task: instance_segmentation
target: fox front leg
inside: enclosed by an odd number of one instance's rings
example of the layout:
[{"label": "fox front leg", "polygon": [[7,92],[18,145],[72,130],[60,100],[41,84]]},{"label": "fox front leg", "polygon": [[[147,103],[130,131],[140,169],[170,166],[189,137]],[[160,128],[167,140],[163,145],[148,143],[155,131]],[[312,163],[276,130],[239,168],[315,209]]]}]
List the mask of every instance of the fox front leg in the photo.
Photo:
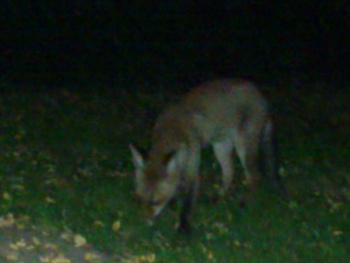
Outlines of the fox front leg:
[{"label": "fox front leg", "polygon": [[189,220],[193,205],[195,197],[195,191],[194,186],[193,186],[188,189],[187,189],[185,193],[181,199],[181,207],[179,219],[179,224],[177,230],[179,233],[184,234],[191,234],[191,228]]}]

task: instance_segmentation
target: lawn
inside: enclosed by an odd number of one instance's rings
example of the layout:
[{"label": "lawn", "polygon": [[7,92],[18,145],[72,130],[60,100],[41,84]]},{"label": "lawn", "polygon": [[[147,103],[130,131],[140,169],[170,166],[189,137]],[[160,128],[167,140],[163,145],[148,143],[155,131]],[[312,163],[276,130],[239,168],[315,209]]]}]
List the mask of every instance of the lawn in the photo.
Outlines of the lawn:
[{"label": "lawn", "polygon": [[191,236],[176,234],[177,207],[168,207],[152,229],[145,224],[139,204],[133,199],[133,169],[128,146],[131,142],[143,148],[149,147],[149,132],[155,117],[168,101],[176,100],[180,92],[172,92],[161,87],[150,92],[140,88],[140,92],[114,91],[73,91],[65,88],[35,92],[6,92],[0,98],[1,127],[0,150],[0,262],[220,262],[248,262],[252,263],[273,262],[346,262],[350,256],[350,169],[348,162],[350,155],[348,102],[350,98],[349,87],[333,91],[319,84],[306,84],[298,88],[292,84],[261,87],[271,102],[278,132],[280,160],[280,171],[291,198],[287,201],[262,188],[257,192],[255,201],[243,208],[239,204],[237,196],[245,191],[241,169],[237,169],[236,183],[228,196],[216,203],[211,198],[220,183],[219,169],[209,148],[204,151],[201,173],[203,178],[198,201],[194,209],[192,222],[194,230]]}]

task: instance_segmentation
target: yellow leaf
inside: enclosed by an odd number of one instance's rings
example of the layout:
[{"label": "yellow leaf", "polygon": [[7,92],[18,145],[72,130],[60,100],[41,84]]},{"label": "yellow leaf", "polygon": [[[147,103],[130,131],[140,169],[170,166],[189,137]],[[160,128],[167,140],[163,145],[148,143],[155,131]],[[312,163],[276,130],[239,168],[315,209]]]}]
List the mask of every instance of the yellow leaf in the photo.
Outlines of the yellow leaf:
[{"label": "yellow leaf", "polygon": [[45,200],[47,203],[56,203],[56,201],[50,197],[46,197]]},{"label": "yellow leaf", "polygon": [[9,245],[11,249],[16,250],[18,250],[26,247],[27,245],[24,239],[22,237],[22,239],[18,241],[15,243],[10,243],[10,245]]},{"label": "yellow leaf", "polygon": [[6,255],[5,258],[9,261],[17,262],[18,260],[18,256],[19,258],[18,252],[13,251],[9,251]]},{"label": "yellow leaf", "polygon": [[0,217],[0,228],[3,227],[10,227],[14,225],[15,221],[14,217],[12,213],[10,213],[5,216],[7,217]]},{"label": "yellow leaf", "polygon": [[47,243],[43,245],[44,248],[50,250],[57,251],[59,250],[59,246],[55,244],[51,243]]},{"label": "yellow leaf", "polygon": [[41,245],[41,244],[40,240],[36,237],[33,237],[32,240],[35,246],[37,246]]},{"label": "yellow leaf", "polygon": [[115,232],[118,232],[119,231],[121,226],[121,222],[119,221],[115,221],[112,226],[112,230]]},{"label": "yellow leaf", "polygon": [[84,257],[86,261],[91,262],[97,262],[95,261],[99,259],[99,256],[96,254],[89,252],[87,252]]},{"label": "yellow leaf", "polygon": [[39,261],[43,263],[50,263],[51,262],[51,258],[48,256],[39,256]]},{"label": "yellow leaf", "polygon": [[72,235],[71,231],[66,231],[61,234],[61,238],[66,241],[69,242],[73,240],[73,233]]},{"label": "yellow leaf", "polygon": [[3,195],[3,199],[7,201],[9,201],[13,198],[11,196],[8,192],[4,192]]},{"label": "yellow leaf", "polygon": [[74,235],[74,241],[75,247],[82,247],[86,245],[87,244],[86,240],[83,236],[79,235]]},{"label": "yellow leaf", "polygon": [[237,247],[241,247],[241,243],[237,240],[236,240],[232,243]]},{"label": "yellow leaf", "polygon": [[64,254],[59,254],[59,255],[51,260],[52,263],[72,263],[72,261],[70,259],[66,258]]},{"label": "yellow leaf", "polygon": [[[140,255],[135,257],[135,261],[138,262],[152,263],[156,261],[156,255],[154,254],[148,254],[146,255]],[[134,262],[133,260],[132,262]]]},{"label": "yellow leaf", "polygon": [[334,230],[333,233],[334,236],[339,236],[343,235],[343,232],[340,230]]}]

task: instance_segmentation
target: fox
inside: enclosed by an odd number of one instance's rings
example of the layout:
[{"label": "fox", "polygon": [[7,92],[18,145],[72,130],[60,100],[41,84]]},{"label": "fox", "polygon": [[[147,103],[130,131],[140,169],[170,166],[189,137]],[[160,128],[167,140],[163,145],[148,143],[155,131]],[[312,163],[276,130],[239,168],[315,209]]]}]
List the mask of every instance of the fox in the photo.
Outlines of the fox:
[{"label": "fox", "polygon": [[[201,150],[207,146],[212,146],[214,154],[218,162],[222,175],[222,184],[220,190],[220,194],[224,195],[230,188],[233,178],[234,170],[232,158],[234,148],[244,171],[245,179],[250,190],[254,191],[263,175],[262,173],[266,174],[277,187],[283,188],[277,166],[277,162],[274,144],[273,125],[268,103],[253,82],[242,79],[216,79],[199,85],[189,91],[187,95],[178,102],[170,105],[157,117],[151,135],[151,148],[146,158],[137,148],[129,144],[134,168],[135,194],[136,198],[140,200],[146,208],[146,221],[151,225],[168,203],[175,199],[180,201],[178,231],[184,233],[191,233],[190,218],[192,208],[197,197],[199,186],[199,168],[201,160]],[[266,168],[262,171],[261,163]]]}]

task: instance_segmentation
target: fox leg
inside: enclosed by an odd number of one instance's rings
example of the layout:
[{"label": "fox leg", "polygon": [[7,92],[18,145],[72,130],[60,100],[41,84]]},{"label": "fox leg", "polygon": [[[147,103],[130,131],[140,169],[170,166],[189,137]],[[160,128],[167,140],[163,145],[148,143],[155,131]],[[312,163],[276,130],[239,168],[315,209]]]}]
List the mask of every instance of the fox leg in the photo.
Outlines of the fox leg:
[{"label": "fox leg", "polygon": [[278,165],[277,142],[274,136],[273,132],[273,126],[271,121],[269,120],[264,128],[262,140],[262,156],[264,172],[264,175],[269,178],[270,182],[274,185],[276,189],[280,189],[283,192],[285,192],[284,186],[281,179],[278,169]]},{"label": "fox leg", "polygon": [[260,175],[259,149],[260,133],[260,129],[250,130],[252,131],[246,131],[241,133],[235,141],[236,150],[244,170],[247,183],[251,190],[254,190],[259,182],[261,176]]},{"label": "fox leg", "polygon": [[183,193],[181,197],[181,207],[179,221],[178,232],[187,234],[191,234],[191,229],[190,225],[189,220],[193,205],[195,201],[197,194],[199,186],[199,176],[198,174],[200,162],[200,147],[194,147],[196,148],[188,152],[189,153],[184,163],[185,164],[183,172],[183,180],[185,180],[184,185]]},{"label": "fox leg", "polygon": [[233,143],[229,140],[224,140],[226,141],[217,142],[213,144],[214,153],[220,165],[222,174],[222,186],[219,193],[222,195],[227,192],[229,188],[231,185],[234,171],[234,167],[232,161],[232,155]]},{"label": "fox leg", "polygon": [[189,189],[186,189],[181,201],[181,208],[179,220],[178,232],[186,234],[190,234],[191,233],[191,229],[189,221],[190,214],[192,209],[195,197],[194,189],[194,185],[187,188]]}]

